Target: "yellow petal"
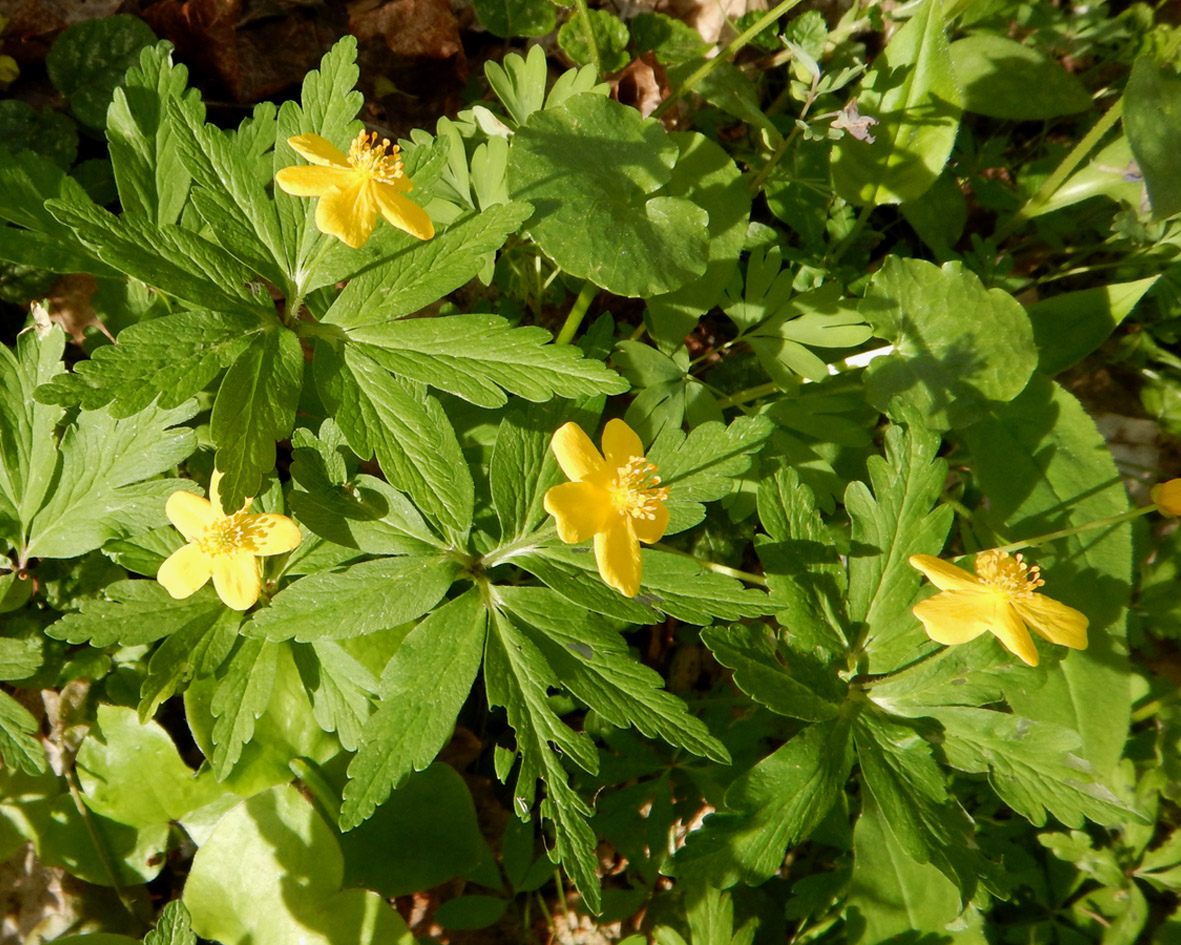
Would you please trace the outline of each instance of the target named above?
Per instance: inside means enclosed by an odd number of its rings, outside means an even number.
[[[348,157],[327,140],[316,134],[309,133],[288,138],[288,144],[299,154],[312,164],[326,166],[348,167]]]
[[[1039,656],[1035,645],[1023,621],[1010,603],[998,598],[991,630],[1005,647],[1029,666],[1038,666]]]
[[[434,226],[429,216],[424,209],[398,192],[395,185],[376,181],[371,187],[379,211],[389,224],[421,240],[430,239],[434,234]]]
[[[989,629],[993,613],[992,595],[972,593],[942,592],[922,601],[912,609],[913,614],[922,622],[929,637],[936,642],[947,645],[967,643]]]
[[[979,590],[983,585],[975,576],[958,567],[933,556],[924,554],[915,554],[908,558],[910,565],[920,571],[940,590]]]
[[[612,419],[606,424],[602,438],[603,454],[609,467],[618,468],[627,464],[633,457],[644,457],[643,445],[638,435],[621,419]]]
[[[1170,480],[1154,486],[1151,491],[1151,499],[1161,513],[1173,516],[1181,516],[1181,478]]]
[[[568,422],[555,432],[551,441],[551,447],[560,466],[569,479],[573,481],[582,481],[605,471],[604,460],[587,435],[576,423]]]
[[[206,554],[194,543],[189,543],[180,548],[161,564],[157,573],[157,580],[175,600],[189,597],[202,587],[210,578],[213,568],[212,558]]]
[[[617,516],[609,524],[607,529],[595,535],[594,546],[597,567],[604,582],[628,597],[634,597],[639,590],[641,581],[641,559],[639,543],[633,532],[631,517]]]
[[[609,494],[597,486],[586,482],[569,482],[552,487],[546,493],[544,499],[545,511],[554,516],[559,537],[565,543],[576,543],[584,541],[606,528],[609,516],[615,514]]]
[[[668,526],[669,512],[663,503],[658,503],[654,511],[655,519],[633,519],[633,529],[636,536],[642,543],[653,543],[659,541],[663,536]]]
[[[181,533],[188,542],[203,535],[207,529],[217,518],[213,505],[207,499],[185,491],[178,491],[171,494],[166,502],[165,511],[169,520]]]
[[[366,243],[372,232],[376,221],[376,208],[371,198],[369,182],[354,177],[347,187],[329,189],[321,198],[316,209],[316,226],[324,233],[338,238],[353,248],[360,248]]]
[[[258,599],[261,587],[261,581],[254,555],[246,552],[241,552],[230,555],[219,555],[213,559],[213,579],[215,590],[223,602],[233,610],[243,611],[249,609]]]
[[[275,176],[276,182],[283,191],[294,196],[303,197],[313,197],[322,196],[329,188],[345,186],[352,175],[351,171],[344,168],[300,165],[280,169]]]
[[[1036,632],[1050,642],[1077,649],[1084,649],[1087,645],[1088,618],[1077,610],[1045,596],[1034,594],[1030,599],[1013,602],[1013,606],[1022,619]]]
[[[263,535],[255,540],[254,554],[265,556],[280,554],[294,550],[301,544],[302,536],[298,525],[288,517],[273,513],[267,513],[250,516],[251,525],[260,530]]]

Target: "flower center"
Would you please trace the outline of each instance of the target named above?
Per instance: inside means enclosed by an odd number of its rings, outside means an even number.
[[[632,456],[625,465],[617,469],[616,476],[608,488],[616,511],[637,519],[654,520],[657,511],[668,498],[668,487],[660,487],[661,478],[657,474],[657,467],[642,456]]]
[[[393,183],[404,177],[403,163],[400,156],[400,147],[383,138],[379,145],[376,133],[360,132],[350,146],[348,157],[349,165],[367,179],[385,183]]]
[[[260,516],[239,512],[211,524],[201,538],[197,539],[197,545],[206,555],[221,556],[231,555],[239,552],[256,552],[260,541],[264,537],[265,529],[258,521]]]
[[[985,584],[1002,592],[1010,598],[1027,599],[1045,582],[1039,577],[1040,567],[1027,565],[1020,553],[1013,556],[1001,551],[989,551],[977,556],[975,565],[977,577]]]

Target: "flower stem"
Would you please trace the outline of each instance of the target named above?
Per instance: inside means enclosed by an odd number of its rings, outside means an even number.
[[[586,39],[590,65],[594,68],[596,82],[602,77],[601,59],[588,7],[587,0],[574,0]]]
[[[766,382],[766,383],[742,390],[718,400],[718,406],[723,409],[730,407],[739,406],[750,401],[755,400],[777,393],[780,389],[774,382]]]
[[[1141,517],[1157,510],[1156,505],[1148,505],[1114,516],[1086,523],[1073,527],[1059,530],[1039,536],[986,550],[999,551],[1008,553],[1030,547],[1037,547],[1054,540],[1097,528],[1110,527]]]
[[[567,344],[571,343],[591,303],[598,294],[599,287],[587,279],[568,314],[564,323],[555,340],[555,344]]]
[[[784,0],[760,18],[750,27],[736,38],[715,58],[708,59],[683,82],[681,86],[659,105],[650,117],[657,119],[664,115],[683,95],[690,91],[724,61],[728,60],[739,51],[756,35],[799,4],[803,0]]]
[[[695,561],[704,568],[710,571],[763,587],[768,587],[767,579],[762,575],[736,569],[714,562],[699,557],[672,547],[660,542],[652,545],[652,547],[668,553]]]
[[[496,548],[482,557],[480,562],[485,570],[522,555],[528,554],[548,544],[550,539],[556,535],[556,526],[552,517],[539,529],[527,535],[519,537],[507,543]]]

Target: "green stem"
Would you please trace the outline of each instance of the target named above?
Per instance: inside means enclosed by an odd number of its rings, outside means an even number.
[[[341,798],[316,767],[303,758],[296,757],[289,762],[289,768],[311,793],[329,817],[330,822],[334,823],[339,819],[341,804]]]
[[[552,517],[542,527],[528,535],[522,536],[496,548],[482,557],[480,562],[484,570],[506,562],[521,555],[528,554],[545,546],[556,534],[556,526]]]
[[[568,314],[564,323],[555,340],[554,344],[567,344],[571,343],[591,303],[598,294],[599,287],[587,279]]]
[[[762,575],[747,572],[706,560],[694,555],[669,546],[661,542],[653,545],[652,547],[674,555],[695,561],[704,568],[712,572],[735,578],[742,581],[764,587],[768,586],[766,578]]]
[[[1148,505],[1114,516],[1090,522],[1077,526],[1048,533],[1028,539],[985,550],[990,551],[1011,552],[1030,547],[1037,547],[1054,540],[1098,528],[1111,527],[1143,516],[1158,510],[1155,505]]]
[[[284,323],[290,328],[294,328],[299,319],[299,313],[303,306],[307,293],[306,288],[319,265],[333,244],[333,237],[322,237],[320,244],[308,261],[301,269],[293,291],[289,293],[288,298],[289,304],[285,306]]]
[[[1104,113],[1090,130],[1068,154],[1033,196],[997,230],[994,239],[998,244],[1020,225],[1029,219],[1045,206],[1080,164],[1122,116],[1123,100],[1122,96]]]
[[[588,7],[587,0],[574,0],[586,39],[590,65],[594,68],[596,82],[602,77],[601,59]]]
[[[739,51],[756,35],[799,4],[803,0],[784,0],[768,12],[734,40],[716,57],[708,60],[688,77],[682,85],[669,96],[654,112],[651,117],[658,119],[670,109],[675,102],[692,89],[723,62],[728,60]]]
[[[773,382],[766,383],[742,390],[718,400],[718,406],[723,409],[744,404],[750,401],[759,399],[770,395],[779,392],[778,386]]]

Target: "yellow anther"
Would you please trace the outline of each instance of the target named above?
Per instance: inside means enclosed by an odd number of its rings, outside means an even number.
[[[404,167],[400,155],[400,147],[383,138],[379,145],[376,133],[360,132],[349,147],[348,162],[351,167],[371,180],[386,183],[392,183],[404,177]]]
[[[1025,564],[1022,554],[1012,556],[1002,551],[987,551],[976,558],[976,575],[983,583],[1003,592],[1012,598],[1027,599],[1045,582],[1040,578],[1040,567]]]
[[[626,464],[618,469],[616,477],[609,489],[616,511],[627,514],[636,519],[655,520],[657,508],[668,498],[668,488],[658,486],[661,481],[655,465],[642,456],[632,456]]]

